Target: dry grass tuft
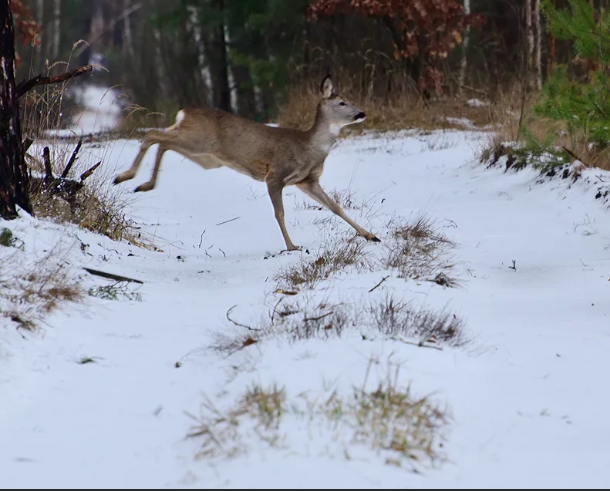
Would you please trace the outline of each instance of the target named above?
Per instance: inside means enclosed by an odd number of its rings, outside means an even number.
[[[310,289],[315,287],[321,282],[349,269],[362,270],[372,270],[372,261],[367,250],[367,245],[361,239],[350,240],[340,237],[323,245],[317,254],[313,254],[312,257],[302,258],[296,263],[279,272],[275,278],[279,289],[290,290],[305,288]]]
[[[295,398],[289,398],[285,388],[252,386],[226,410],[222,411],[208,399],[203,403],[202,414],[199,418],[191,417],[197,422],[188,436],[202,439],[202,449],[198,454],[198,458],[228,458],[256,451],[259,443],[268,448],[283,448],[289,450],[290,442],[302,433],[304,438],[327,438],[334,443],[338,454],[349,458],[349,447],[354,446],[365,446],[385,459],[386,464],[399,465],[427,461],[434,463],[443,459],[439,451],[449,418],[439,407],[428,399],[415,397],[409,387],[402,389],[395,380],[381,381],[374,390],[366,389],[369,381],[365,379],[362,389],[354,387],[350,393],[343,395],[336,392],[315,398],[306,393],[301,394]],[[310,431],[314,427],[322,429],[314,432]]]
[[[218,336],[211,348],[220,353],[231,354],[273,339],[293,343],[314,339],[325,340],[341,338],[345,336],[358,336],[364,340],[373,340],[381,337],[424,347],[465,347],[470,341],[466,333],[464,321],[455,314],[445,311],[438,312],[427,308],[417,307],[388,295],[382,299],[371,300],[367,303],[339,304],[322,303],[305,300],[283,305],[281,309],[276,306],[270,313],[251,326],[235,323],[229,318],[240,330]]]
[[[108,137],[103,132],[93,135],[71,136],[66,131],[83,109],[72,100],[72,89],[86,81],[84,77],[75,81],[45,86],[38,90],[29,92],[23,100],[22,109],[23,133],[35,144],[26,151],[26,160],[32,176],[31,197],[36,216],[75,224],[115,240],[125,240],[135,243],[141,242],[133,222],[126,218],[125,210],[131,201],[122,191],[109,186],[111,169],[106,169],[110,145],[105,146],[104,152],[93,152],[92,148],[98,147],[99,143]],[[63,175],[79,140],[84,143],[68,173]],[[109,105],[111,98],[123,98],[110,90],[104,95],[102,104]],[[119,135],[125,136],[123,130],[109,132],[115,140]],[[58,66],[65,67],[67,71],[71,60],[66,63],[56,63],[49,71]],[[117,114],[119,129],[124,120]],[[92,172],[83,180],[83,174],[93,168]],[[129,115],[138,112],[128,108]],[[54,175],[49,179],[49,169]],[[92,168],[99,162],[100,166]],[[96,115],[88,115],[97,119]]]
[[[0,311],[2,315],[14,321],[22,328],[33,330],[41,319],[58,308],[63,302],[77,302],[83,299],[83,290],[78,279],[74,278],[68,266],[59,257],[59,251],[55,249],[50,251],[47,255],[24,271],[15,254],[0,251]],[[6,265],[10,264],[10,270]]]
[[[427,343],[435,345],[439,344],[454,347],[462,347],[468,344],[469,340],[466,335],[464,321],[451,312],[443,311],[438,312],[424,308],[415,309],[412,305],[396,299],[389,294],[383,300],[373,303],[369,307],[368,315],[380,333],[389,338],[414,339],[422,345]]]
[[[437,283],[443,286],[453,287],[458,285],[458,281],[447,274],[453,267],[452,263],[448,261],[448,251],[455,248],[456,244],[446,237],[439,229],[435,221],[426,215],[419,215],[413,220],[406,222],[391,222],[388,226],[392,240],[387,246],[387,252],[384,263],[387,268],[397,270],[400,277],[415,279],[426,279]]]
[[[274,386],[270,388],[265,388],[259,385],[255,385],[245,391],[233,407],[225,411],[221,411],[209,398],[205,400],[202,407],[202,416],[198,418],[191,417],[197,422],[188,436],[202,439],[202,450],[197,454],[198,458],[232,457],[248,452],[248,447],[245,440],[251,430],[255,434],[256,438],[272,447],[277,447],[280,439],[279,429],[282,419],[287,409],[287,398],[285,389]]]

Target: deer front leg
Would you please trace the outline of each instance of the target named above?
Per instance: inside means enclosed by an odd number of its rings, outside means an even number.
[[[293,244],[288,234],[285,224],[283,200],[283,191],[284,185],[274,180],[267,182],[268,192],[271,199],[275,214],[276,219],[280,227],[283,237],[285,241],[287,250],[291,251],[295,250],[299,250],[299,248]]]
[[[331,198],[325,193],[317,180],[307,180],[296,185],[304,192],[319,203],[344,220],[356,230],[358,234],[368,240],[375,242],[380,242],[380,240],[373,234],[365,230],[347,216],[341,207]]]
[[[117,176],[114,181],[115,186],[125,181],[133,179],[136,175],[144,157],[150,147],[155,144],[160,142],[159,138],[164,136],[162,132],[154,130],[150,130],[146,135],[141,145],[139,152],[134,161],[130,169]]]
[[[146,192],[154,189],[161,164],[162,157],[167,150],[163,143],[159,145],[154,168],[151,180],[147,182],[142,184],[136,188],[134,192]]]

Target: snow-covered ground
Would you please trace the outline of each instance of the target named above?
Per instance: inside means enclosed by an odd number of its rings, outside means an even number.
[[[126,104],[125,99],[116,89],[90,84],[82,84],[73,88],[70,94],[74,101],[80,108],[71,119],[71,124],[68,128],[48,130],[49,135],[64,137],[82,136],[112,131],[120,129],[121,113]]]
[[[474,132],[422,133],[343,139],[329,155],[322,184],[328,189],[349,189],[368,206],[347,212],[382,239],[382,244],[366,244],[373,256],[381,254],[388,239],[385,227],[391,216],[411,217],[425,211],[460,246],[452,252],[462,287],[449,289],[426,281],[405,280],[379,268],[371,272],[342,274],[294,297],[358,305],[390,295],[419,307],[450,310],[464,319],[471,343],[462,348],[427,349],[377,336],[364,340],[357,328],[340,339],[287,342],[268,340],[228,356],[208,349],[219,333],[243,332],[225,317],[231,306],[233,320],[251,326],[282,298],[275,291],[274,275],[308,253],[278,254],[284,245],[263,185],[227,169],[206,172],[168,151],[156,190],[138,196],[130,211],[159,251],[139,249],[79,230],[25,217],[6,224],[24,243],[24,254],[41,256],[58,242],[62,257],[79,275],[83,265],[142,280],[141,301],[88,298],[47,318],[39,334],[23,333],[0,317],[0,334],[0,485],[4,488],[158,487],[181,488],[251,487],[466,488],[496,487],[607,487],[610,483],[610,440],[608,375],[610,364],[610,215],[586,184],[557,179],[541,183],[533,170],[504,174],[502,167],[486,170],[473,159],[487,135]],[[229,409],[251,384],[285,386],[290,401],[350,392],[351,387],[384,380],[399,367],[397,384],[448,408],[451,415],[442,450],[445,462],[388,465],[388,454],[351,441],[348,434],[291,414],[283,424],[281,444],[271,447],[244,428],[238,456],[196,457],[202,450],[202,438],[187,438],[209,399],[220,409]],[[337,219],[324,223],[330,212],[300,207],[303,199],[296,189],[286,191],[287,224],[294,242],[313,252],[327,239],[351,231]],[[137,152],[137,142],[119,141],[87,151],[106,153],[106,172],[127,168]],[[155,152],[151,150],[137,179],[121,186],[132,188],[149,179]],[[106,280],[86,276],[86,285],[104,285]],[[591,180],[610,176],[587,170]],[[387,275],[392,276],[373,292],[368,292]]]

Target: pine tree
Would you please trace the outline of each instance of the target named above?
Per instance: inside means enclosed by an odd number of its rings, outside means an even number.
[[[550,30],[556,38],[573,41],[577,55],[575,62],[586,69],[585,80],[578,80],[573,70],[566,66],[559,66],[543,88],[542,101],[536,109],[536,113],[541,116],[564,122],[573,140],[579,139],[581,144],[593,144],[598,150],[610,147],[610,85],[608,67],[610,60],[610,11],[595,11],[587,0],[569,0],[569,7],[565,9],[556,9],[549,0],[545,0],[543,4]]]

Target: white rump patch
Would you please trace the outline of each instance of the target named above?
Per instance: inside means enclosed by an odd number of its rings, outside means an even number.
[[[176,121],[175,124],[165,129],[167,130],[164,131],[173,131],[177,130],[184,119],[185,117],[185,111],[181,110],[177,113],[176,117]]]

